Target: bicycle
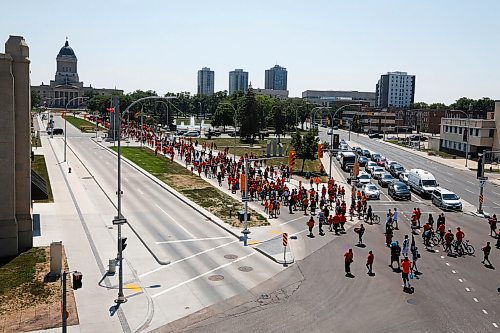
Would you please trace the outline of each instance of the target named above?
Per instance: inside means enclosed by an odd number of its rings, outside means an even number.
[[[463,256],[464,254],[473,255],[475,252],[475,250],[473,246],[469,244],[469,241],[467,240],[462,241],[459,245],[457,240],[454,240],[452,244],[452,247],[459,256]]]

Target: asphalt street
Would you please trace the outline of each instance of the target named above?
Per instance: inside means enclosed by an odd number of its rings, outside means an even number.
[[[368,226],[365,238],[366,248],[356,247],[356,234],[348,230],[347,235],[337,236],[328,233],[323,237],[305,240],[306,245],[319,241],[322,245],[290,268],[246,293],[161,328],[159,332],[189,331],[210,332],[230,331],[239,332],[251,330],[257,332],[309,331],[316,332],[334,331],[345,332],[384,332],[388,330],[411,332],[494,332],[500,324],[500,314],[497,289],[500,285],[497,271],[481,264],[482,257],[481,248],[488,241],[495,242],[489,235],[489,227],[485,220],[466,213],[445,212],[447,227],[455,230],[460,225],[476,251],[475,255],[455,258],[447,255],[440,246],[430,251],[425,250],[420,235],[414,237],[422,257],[417,261],[421,274],[412,283],[415,289],[413,294],[404,293],[401,287],[401,275],[388,267],[390,253],[384,244],[383,225]],[[423,213],[421,220],[425,221],[430,212],[436,220],[441,210],[430,203],[414,194],[411,201],[394,201],[384,188],[380,201],[369,201],[384,222],[386,210],[397,207],[400,214],[400,229],[393,238],[401,242],[405,234],[410,234],[409,221],[411,210],[418,206]],[[354,279],[345,278],[343,272],[343,254],[350,246],[354,249]],[[368,277],[364,265],[368,249],[375,252],[375,276]],[[391,152],[401,153],[397,148],[376,149],[390,159],[400,159]],[[500,265],[498,250],[493,249],[491,259],[494,267]],[[405,167],[423,167],[429,163],[424,160],[410,164]],[[403,160],[408,163],[422,159],[406,155]],[[338,162],[334,163],[335,170],[339,173]],[[279,218],[287,220],[286,212]],[[285,225],[295,225],[293,219]],[[456,172],[452,169],[443,172]],[[354,223],[360,223],[355,217]]]
[[[142,285],[157,287],[150,292],[155,306],[155,316],[150,325],[151,329],[243,292],[270,278],[280,272],[283,268],[249,247],[243,247],[240,241],[196,212],[179,199],[127,164],[122,162],[122,213],[152,251],[160,260],[172,262],[164,267],[149,258],[138,256],[131,250],[123,252],[125,259],[133,266],[134,274],[125,271],[125,280],[137,275]],[[67,128],[68,154],[75,153],[109,198],[116,203],[117,165],[116,155],[101,147],[90,139],[94,134],[83,134],[68,123]],[[55,117],[55,126],[64,128],[63,120],[59,117]],[[132,232],[126,225],[123,232],[125,237],[130,236]],[[63,136],[55,136],[53,140],[63,143]],[[250,271],[244,271],[240,267],[251,267]],[[221,280],[214,280],[208,279],[215,275]]]

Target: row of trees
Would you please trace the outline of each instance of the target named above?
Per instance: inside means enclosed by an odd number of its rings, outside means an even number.
[[[495,101],[487,97],[475,100],[466,97],[462,97],[451,104],[447,106],[446,104],[442,103],[436,103],[428,104],[424,102],[419,102],[412,104],[410,108],[417,109],[429,108],[432,109],[451,109],[467,111],[470,110],[477,111],[490,112],[494,110],[495,105]]]

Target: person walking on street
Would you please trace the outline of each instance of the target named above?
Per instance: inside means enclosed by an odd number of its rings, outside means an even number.
[[[398,225],[398,212],[396,206],[394,209],[393,217],[392,217],[394,225],[395,225],[394,229],[397,230],[399,230]]]
[[[399,270],[400,268],[399,259],[401,251],[401,249],[397,241],[396,241],[392,243],[390,248],[391,254],[391,261],[390,266],[394,271],[393,262],[396,262],[398,265],[397,269]]]
[[[368,270],[368,275],[372,275],[372,268],[374,260],[374,255],[372,251],[370,250],[368,255],[367,257],[367,261],[366,266]]]
[[[417,247],[412,247],[411,250],[413,262],[411,268],[411,270],[415,272],[415,274],[419,274],[419,272],[416,264],[418,259],[420,256],[419,252]]]
[[[482,262],[484,265],[487,260],[488,264],[488,265],[492,267],[492,265],[489,259],[489,255],[491,251],[490,241],[485,244],[487,245],[482,248],[483,254],[483,260]]]
[[[322,237],[324,234],[323,229],[323,225],[325,222],[325,216],[323,211],[320,211],[318,215],[319,225],[319,233]]]
[[[351,277],[354,275],[352,275],[350,270],[350,266],[353,261],[353,253],[351,248],[346,252],[344,253],[345,261],[345,276],[347,277]]]
[[[315,222],[313,217],[311,216],[307,223],[307,225],[309,232],[309,237],[314,237],[313,232],[313,230]]]
[[[410,275],[412,263],[411,262],[408,258],[409,257],[405,257],[401,262],[402,273],[403,287],[405,289],[410,288],[409,273]]]
[[[402,243],[402,256],[404,257],[408,257],[410,244],[409,237],[408,235],[405,235],[404,239]]]
[[[359,240],[358,241],[358,245],[362,245],[363,244],[363,240],[362,240],[364,232],[365,232],[365,229],[363,225],[364,224],[360,224],[360,226],[357,231]]]
[[[490,229],[490,236],[495,237],[496,237],[497,221],[497,219],[496,214],[492,214],[494,215],[489,219]]]

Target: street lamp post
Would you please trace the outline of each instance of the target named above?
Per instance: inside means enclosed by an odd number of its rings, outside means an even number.
[[[235,108],[232,103],[227,102],[224,102],[219,104],[220,105],[228,105],[233,109],[234,113],[233,119],[234,121],[234,138],[235,138],[233,151],[234,161],[235,159],[236,142],[237,124],[237,112]]]
[[[202,109],[202,103],[200,102],[198,102],[199,106],[199,115],[201,118]],[[202,128],[201,119],[200,120],[200,138],[202,133]]]
[[[69,100],[65,105],[64,120],[64,162],[66,162],[67,150],[67,131],[66,133],[67,127],[67,118],[68,106],[72,101],[82,99],[88,99],[88,97],[80,96],[79,96]]]
[[[114,96],[115,101],[114,106],[117,110],[118,122],[118,126],[117,130],[118,134],[117,147],[117,215],[113,221],[113,223],[118,225],[118,251],[119,273],[119,287],[118,296],[114,303],[118,304],[127,302],[123,292],[123,258],[122,254],[123,250],[121,232],[121,227],[126,221],[121,212],[121,199],[122,195],[121,186],[121,122],[124,115],[129,113],[131,107],[145,100],[156,99],[166,99],[159,96],[150,96],[138,99],[128,106],[123,113],[119,111],[118,97]]]

